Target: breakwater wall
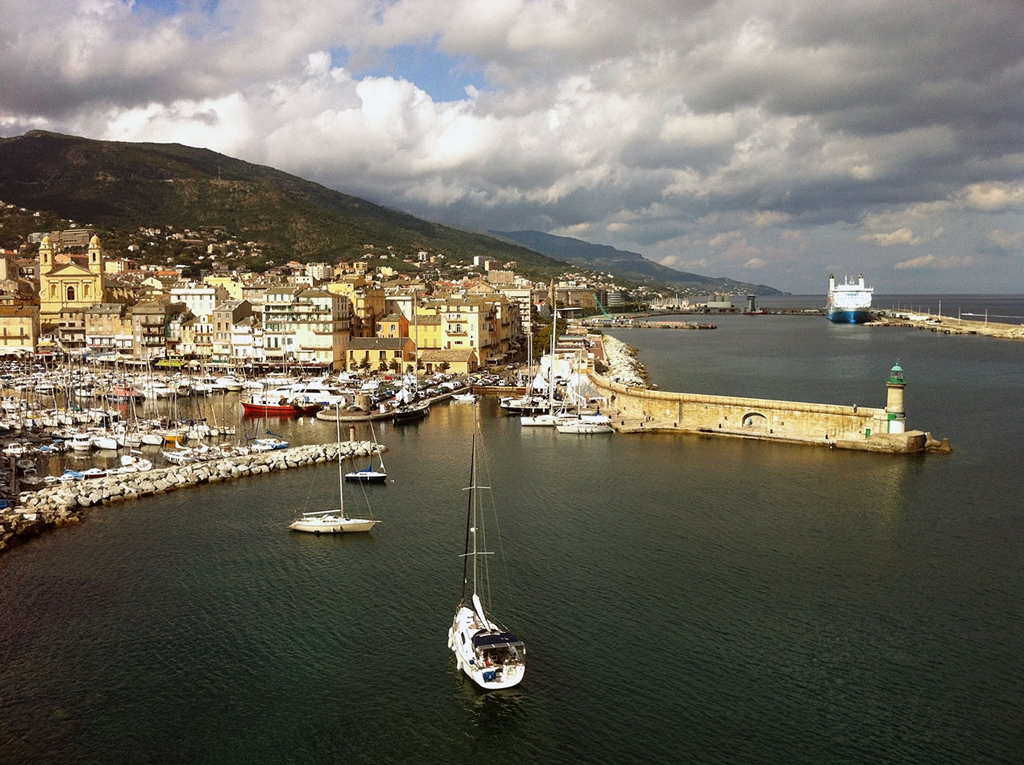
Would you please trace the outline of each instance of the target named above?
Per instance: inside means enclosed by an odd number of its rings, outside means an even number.
[[[885,410],[876,408],[668,392],[623,385],[592,372],[588,375],[593,385],[608,401],[607,407],[615,428],[621,432],[670,431],[816,445],[830,447],[905,454],[948,448],[948,442],[939,443],[926,432],[914,430],[903,433],[885,433],[888,416]]]
[[[337,460],[340,447],[343,460],[364,457],[384,448],[369,442],[343,442],[339,444],[317,444],[156,469],[143,472],[112,475],[108,477],[62,483],[33,492],[21,493],[17,507],[0,510],[0,554],[13,547],[49,530],[81,523],[83,511],[89,508],[197,486]]]

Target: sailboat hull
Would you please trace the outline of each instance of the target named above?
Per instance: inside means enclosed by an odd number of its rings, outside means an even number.
[[[378,521],[366,519],[351,519],[333,515],[310,518],[301,518],[288,525],[291,530],[319,534],[328,534],[362,532],[369,532]]]
[[[473,610],[465,606],[461,606],[456,613],[448,635],[448,645],[455,655],[458,668],[483,690],[496,690],[512,688],[521,682],[525,673],[524,650],[520,643],[501,652],[490,650],[481,650],[474,645],[474,637],[479,638],[480,632],[491,632],[482,626]]]
[[[345,474],[344,479],[349,482],[370,483],[385,483],[387,479],[387,474],[371,470],[364,470]]]

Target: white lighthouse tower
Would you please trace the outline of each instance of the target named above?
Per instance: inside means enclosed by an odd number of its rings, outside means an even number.
[[[903,370],[898,361],[890,370],[890,377],[886,380],[887,390],[887,404],[885,409],[887,417],[887,432],[893,434],[901,434],[905,432],[905,422],[906,418],[904,400],[904,394],[906,383]]]

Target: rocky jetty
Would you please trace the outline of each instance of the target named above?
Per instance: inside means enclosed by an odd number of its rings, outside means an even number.
[[[631,387],[648,388],[648,384],[646,371],[641,363],[635,358],[637,349],[610,336],[605,333],[603,340],[605,359],[609,369],[606,377],[615,382]]]
[[[0,553],[48,530],[81,523],[84,511],[89,508],[186,488],[337,460],[340,447],[343,459],[364,458],[384,448],[371,442],[344,442],[339,444],[319,444],[193,463],[131,474],[64,483],[33,492],[22,492],[16,506],[0,509]]]

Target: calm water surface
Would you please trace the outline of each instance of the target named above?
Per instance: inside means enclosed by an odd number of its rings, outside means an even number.
[[[495,609],[529,644],[528,676],[513,692],[482,695],[456,672],[445,635],[459,595],[472,406],[443,404],[419,425],[386,426],[380,434],[393,483],[364,490],[381,523],[371,535],[315,538],[286,531],[293,512],[336,503],[337,475],[332,467],[307,468],[97,509],[81,527],[48,535],[0,558],[0,762],[150,763],[399,762],[989,763],[1018,759],[1024,718],[1024,578],[1021,565],[1020,426],[1024,419],[1024,344],[906,330],[837,326],[815,317],[722,317],[715,332],[619,330],[664,389],[882,406],[886,373],[898,357],[907,372],[908,423],[952,440],[955,454],[906,458],[685,436],[577,437],[521,427],[488,400],[480,407],[490,485],[500,516],[505,561],[495,555]],[[333,440],[331,424],[307,420],[274,427],[296,442]],[[345,492],[351,512],[367,511],[362,488]]]

